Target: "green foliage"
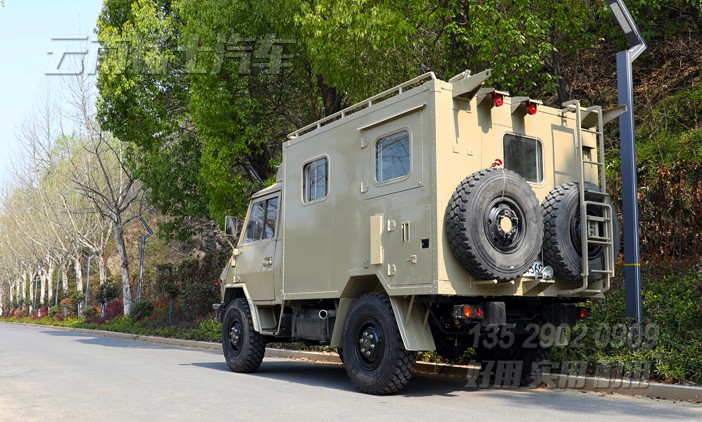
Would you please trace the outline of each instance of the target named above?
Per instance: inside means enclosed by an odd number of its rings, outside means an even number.
[[[71,297],[68,297],[61,300],[59,304],[61,315],[65,318],[76,314],[77,312],[78,301]]]
[[[149,317],[153,314],[155,309],[153,303],[149,301],[144,301],[133,304],[130,309],[130,313],[129,317],[135,321],[141,321]]]
[[[81,312],[82,316],[86,319],[91,319],[99,315],[99,310],[92,306],[89,305],[84,308],[83,308]]]
[[[188,284],[184,286],[180,298],[181,308],[185,315],[191,317],[202,316],[212,311],[212,304],[219,301],[219,289],[215,283],[211,282],[208,284]]]
[[[98,299],[100,303],[104,304],[108,302],[113,299],[119,298],[121,295],[121,291],[122,287],[121,284],[112,281],[108,281],[103,284],[99,287]]]
[[[582,347],[555,348],[552,358],[556,360],[587,361],[592,369],[599,365],[625,364],[639,362],[651,362],[653,374],[663,381],[670,382],[690,381],[702,384],[702,357],[699,352],[702,345],[702,274],[698,269],[684,270],[673,268],[644,271],[642,290],[642,324],[641,337],[627,333],[617,328],[629,327],[625,316],[624,289],[620,286],[606,295],[604,300],[594,303],[592,318],[573,330],[573,334],[587,333],[578,343]]]
[[[48,310],[48,314],[49,316],[53,316],[61,313],[61,309],[60,306],[50,306]]]

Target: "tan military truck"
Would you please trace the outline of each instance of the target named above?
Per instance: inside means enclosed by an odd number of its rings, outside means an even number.
[[[483,86],[490,70],[475,75],[465,72],[445,82],[429,72],[291,133],[283,146],[283,158],[275,184],[253,195],[231,259],[222,273],[222,302],[213,306],[222,322],[223,350],[228,366],[235,372],[253,372],[261,365],[266,343],[296,341],[337,347],[350,379],[360,391],[373,394],[393,393],[405,386],[413,372],[417,351],[435,351],[453,358],[474,347],[480,359],[506,359],[521,363],[521,382],[533,377],[533,363],[545,359],[548,346],[564,343],[563,329],[587,313],[575,305],[587,298],[600,297],[610,287],[619,240],[616,216],[605,189],[602,124],[621,113],[621,108],[603,112],[600,107],[583,107],[575,100],[553,109],[527,97],[515,97]],[[228,217],[227,234],[234,235],[236,223]]]

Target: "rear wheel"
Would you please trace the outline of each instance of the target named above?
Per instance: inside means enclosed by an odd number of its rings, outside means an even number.
[[[549,358],[549,349],[543,348],[536,344],[531,345],[531,347],[523,347],[525,344],[526,336],[517,334],[516,339],[510,347],[503,347],[499,344],[492,348],[479,347],[476,351],[477,358],[480,363],[484,371],[487,367],[487,362],[494,362],[491,376],[495,376],[495,373],[500,366],[513,362],[521,364],[521,372],[518,373],[519,379],[514,381],[518,381],[520,386],[537,386],[540,384],[542,368]]]
[[[416,352],[407,351],[404,347],[393,313],[389,298],[384,294],[370,293],[359,298],[354,305],[344,326],[344,337],[342,341],[342,359],[345,365],[348,376],[359,391],[370,394],[390,394],[398,391],[404,387],[411,378],[416,362]]]
[[[265,340],[263,336],[254,330],[249,306],[246,298],[237,298],[230,302],[225,310],[225,314],[222,326],[222,342],[225,359],[230,369],[235,372],[244,373],[254,372],[260,367],[265,353]]]

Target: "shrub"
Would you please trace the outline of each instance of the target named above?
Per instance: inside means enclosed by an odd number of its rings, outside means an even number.
[[[154,312],[154,305],[149,301],[142,302],[136,303],[131,307],[129,317],[135,321],[140,321],[151,316]]]
[[[82,316],[86,318],[86,319],[90,319],[95,317],[99,315],[99,311],[96,307],[89,305],[82,310]]]
[[[621,339],[615,338],[615,327],[627,327],[628,323],[625,313],[625,292],[621,286],[606,294],[604,300],[593,303],[591,319],[580,323],[574,332],[586,334],[579,342],[580,348],[567,347],[554,349],[554,359],[566,361],[587,361],[591,370],[598,365],[631,364],[650,362],[652,374],[665,382],[688,381],[702,384],[702,355],[699,350],[702,343],[702,301],[699,290],[702,286],[702,273],[693,269],[660,272],[656,268],[648,274],[642,274],[642,339],[640,347],[631,347],[632,343],[637,346],[640,338],[627,334]]]
[[[212,310],[212,304],[218,301],[219,297],[219,288],[213,283],[199,283],[197,284],[190,284],[183,287],[180,297],[180,302],[181,308],[185,315],[192,318],[205,315]]]
[[[98,300],[102,303],[107,303],[112,300],[120,297],[121,289],[121,285],[112,281],[110,281],[100,285],[98,296]]]
[[[28,311],[23,309],[19,309],[17,310],[16,310],[13,316],[18,319],[21,318],[27,317],[28,315]]]
[[[73,297],[67,297],[62,299],[59,305],[61,315],[65,318],[77,313],[77,301],[75,301]]]
[[[61,310],[60,306],[50,306],[48,310],[48,314],[49,316],[53,316],[61,312]]]
[[[124,310],[123,307],[123,301],[120,299],[113,299],[106,304],[105,309],[105,319],[108,320],[114,319],[115,317],[123,315]]]

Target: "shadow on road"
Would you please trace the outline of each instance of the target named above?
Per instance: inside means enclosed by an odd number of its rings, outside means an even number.
[[[248,374],[236,374],[236,376],[250,376],[311,386],[328,388],[340,391],[356,391],[348,377],[344,367],[338,364],[321,363],[302,361],[266,359],[256,373]],[[453,397],[457,391],[464,391],[464,381],[441,378],[432,376],[415,374],[407,386],[398,395],[407,397],[438,396]],[[201,362],[191,363],[192,366],[224,372],[231,372],[223,358],[221,362]]]

